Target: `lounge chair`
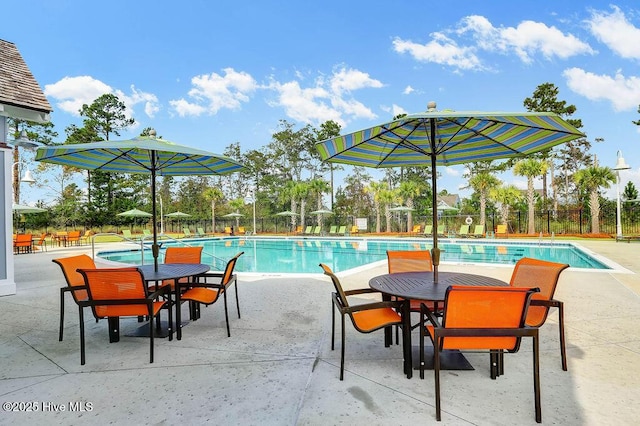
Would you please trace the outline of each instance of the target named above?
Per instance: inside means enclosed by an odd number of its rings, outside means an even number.
[[[122,232],[123,237],[128,240],[135,241],[137,238],[132,235],[130,230],[126,229],[123,229]]]
[[[350,235],[358,234],[359,233],[359,229],[357,225],[353,225],[351,228],[350,233]]]
[[[230,235],[232,235],[233,234],[232,227],[225,227],[224,229],[224,233]]]
[[[421,225],[414,225],[412,231],[411,230],[410,234],[415,235],[420,234],[421,230]]]
[[[469,230],[470,226],[468,225],[461,225],[459,230],[457,234],[455,235],[458,237],[466,238],[469,237]]]
[[[496,226],[495,235],[497,237],[501,237],[508,238],[508,232],[507,225],[505,224],[501,224]]]
[[[432,237],[433,231],[433,225],[425,225],[423,235],[426,237]]]
[[[143,236],[146,237],[152,237],[153,235],[151,231],[147,229],[143,229]]]
[[[241,235],[246,234],[246,232],[245,227],[241,226],[239,227],[238,228],[238,234]]]
[[[298,225],[295,230],[294,233],[294,234],[298,235],[303,233],[303,227],[302,225]]]
[[[447,237],[446,230],[445,231],[445,226],[443,223],[442,225],[438,225],[437,230],[437,235],[441,237]]]
[[[32,246],[34,250],[39,248],[42,251],[47,251],[46,238],[48,234],[46,233],[42,233],[40,237],[36,239],[34,239]]]
[[[196,237],[204,237],[207,235],[202,227],[198,227],[195,234]]]
[[[183,230],[184,237],[188,238],[192,237],[192,235],[189,228],[185,227]]]
[[[311,235],[313,232],[313,226],[307,226],[304,233],[306,235]]]
[[[321,226],[316,226],[313,231],[313,235],[316,236],[322,235],[321,234]]]
[[[474,229],[473,235],[472,233],[471,236],[477,238],[482,238],[485,236],[484,233],[484,225],[476,225]]]
[[[342,236],[346,235],[346,226],[342,225],[341,225],[338,230],[337,234]]]
[[[335,235],[337,232],[337,227],[336,225],[332,225],[330,228],[329,233],[329,235]]]

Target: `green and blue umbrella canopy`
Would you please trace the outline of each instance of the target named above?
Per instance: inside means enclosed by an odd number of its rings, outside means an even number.
[[[228,157],[181,145],[156,137],[153,130],[152,135],[136,137],[128,140],[94,142],[83,144],[56,145],[39,147],[36,153],[36,160],[44,162],[90,170],[109,172],[143,174],[151,174],[151,186],[153,229],[153,246],[154,266],[157,271],[159,248],[157,243],[156,214],[156,176],[219,175],[224,175],[243,170],[243,165]]]
[[[436,165],[452,165],[525,156],[586,136],[554,113],[522,112],[488,112],[437,110],[434,102],[430,102],[427,112],[409,115],[370,128],[318,142],[316,147],[324,161],[378,168],[417,166],[431,166],[433,205],[437,205]],[[438,280],[439,249],[437,243],[437,210],[433,208],[433,246],[434,282]]]

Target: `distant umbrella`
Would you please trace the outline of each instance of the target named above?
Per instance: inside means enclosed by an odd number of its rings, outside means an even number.
[[[46,209],[30,206],[17,204],[13,204],[12,209],[14,212],[19,213],[39,213],[46,212]]]
[[[231,218],[235,218],[242,217],[245,215],[235,212],[231,213],[230,213],[223,216],[224,217]]]
[[[278,213],[274,214],[277,216],[297,216],[300,214],[290,211],[283,211]]]
[[[165,217],[174,218],[182,218],[191,217],[191,215],[183,212],[178,211],[176,212],[175,212],[165,215]]]
[[[332,215],[334,214],[333,211],[328,210],[324,209],[320,209],[320,210],[311,211],[310,214],[321,215]]]
[[[142,211],[136,208],[117,214],[117,216],[132,217],[152,217],[152,214],[148,213],[149,212]]]

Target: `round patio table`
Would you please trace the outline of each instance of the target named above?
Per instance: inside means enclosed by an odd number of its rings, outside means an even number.
[[[402,315],[403,324],[402,328],[403,334],[404,371],[408,378],[412,378],[413,368],[413,360],[411,340],[410,299],[438,302],[444,302],[447,288],[451,285],[482,286],[508,286],[508,283],[498,279],[476,274],[438,271],[438,283],[433,283],[433,272],[412,272],[388,274],[372,277],[369,282],[369,286],[373,289],[381,292],[387,301],[392,296],[404,299]],[[458,355],[451,355],[451,369],[473,369],[459,352]],[[391,330],[389,326],[385,331],[385,344],[389,345],[391,341]],[[447,359],[443,357],[443,369],[446,369]]]

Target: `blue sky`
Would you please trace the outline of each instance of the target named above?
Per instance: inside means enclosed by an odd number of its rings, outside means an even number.
[[[392,2],[371,0],[309,2],[297,1],[127,1],[91,2],[76,0],[3,2],[0,38],[15,43],[54,108],[51,118],[63,141],[67,125],[81,123],[77,110],[104,93],[115,93],[126,103],[138,126],[120,137],[133,137],[148,125],[168,140],[220,153],[232,142],[240,142],[243,151],[267,145],[281,118],[300,126],[334,120],[342,124],[344,134],[388,120],[399,112],[422,112],[429,101],[436,101],[439,109],[494,111],[524,111],[523,102],[541,83],[550,82],[560,88],[559,98],[575,105],[589,140],[605,139],[591,148],[601,165],[615,166],[617,150],[621,150],[632,169],[621,173],[622,186],[631,179],[640,189],[640,128],[630,122],[640,119],[640,4],[636,1],[476,1],[440,2],[397,0]],[[439,188],[467,195],[468,191],[461,190],[463,166],[440,168]],[[525,188],[525,180],[507,173],[501,179]],[[23,202],[39,196],[22,187]],[[614,186],[606,194],[615,197]]]

